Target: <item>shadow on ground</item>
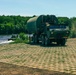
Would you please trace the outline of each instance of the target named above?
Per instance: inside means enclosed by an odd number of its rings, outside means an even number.
[[[28,43],[28,44],[33,45],[40,45],[42,47],[67,47],[67,45],[61,46],[62,45],[58,45],[55,43],[50,44],[46,46],[41,44],[41,43],[36,44],[32,43]]]
[[[75,74],[71,74],[63,72],[64,73],[60,72],[50,71],[36,68],[32,68],[21,66],[16,65],[7,63],[0,62],[0,75],[73,75]]]

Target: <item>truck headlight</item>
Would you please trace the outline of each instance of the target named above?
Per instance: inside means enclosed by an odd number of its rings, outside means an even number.
[[[66,26],[66,30],[69,30],[69,28],[70,27]]]
[[[51,32],[52,35],[54,32]]]
[[[67,31],[66,33],[68,34],[70,32]]]

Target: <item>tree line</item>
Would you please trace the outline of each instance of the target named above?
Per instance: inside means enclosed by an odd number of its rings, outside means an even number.
[[[27,20],[31,17],[26,17],[18,15],[19,16],[6,16],[2,15],[1,17],[0,15],[0,34],[17,34],[21,32],[26,32],[26,24]]]
[[[23,16],[19,16],[21,15],[15,16],[14,15],[8,16],[3,15],[1,16],[0,17],[0,35],[5,34],[18,34],[22,32],[27,33],[27,30],[26,26],[27,20],[31,18],[32,17],[34,16],[25,16],[27,17]],[[65,24],[69,26],[70,30],[70,37],[74,37],[72,38],[76,37],[76,17],[69,18],[67,17],[57,17],[59,22],[59,24]]]

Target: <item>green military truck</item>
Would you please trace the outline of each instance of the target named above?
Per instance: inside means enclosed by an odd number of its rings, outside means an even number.
[[[65,24],[58,24],[58,20],[56,16],[54,15],[39,15],[41,16],[36,17],[38,16],[32,18],[27,21],[27,26],[26,24],[27,28],[28,34],[32,34],[32,36],[29,35],[29,39],[31,43],[32,42],[36,44],[37,43],[41,42],[42,45],[48,45],[53,42],[55,42],[59,45],[65,45],[67,39],[69,35],[69,27]]]

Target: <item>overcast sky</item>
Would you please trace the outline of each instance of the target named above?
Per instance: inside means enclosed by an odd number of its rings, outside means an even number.
[[[58,16],[74,17],[76,17],[76,0],[0,0],[0,15],[15,15],[28,16],[39,15],[44,14],[45,15],[50,14],[51,15],[52,14]]]

